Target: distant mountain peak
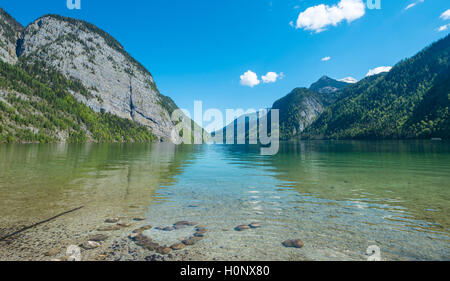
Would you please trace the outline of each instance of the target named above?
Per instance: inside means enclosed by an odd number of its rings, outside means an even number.
[[[325,75],[324,75],[316,82],[311,85],[309,89],[315,92],[322,93],[320,94],[325,94],[334,93],[341,90],[349,85],[349,82],[341,81],[336,80]]]

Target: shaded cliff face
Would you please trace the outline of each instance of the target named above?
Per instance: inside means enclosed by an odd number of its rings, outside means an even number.
[[[4,10],[0,8],[0,60],[13,64],[17,62],[16,48],[16,44],[24,28],[8,14]]]
[[[296,88],[288,95],[275,102],[272,108],[275,109],[279,109],[280,119],[280,138],[286,140],[296,136],[302,132],[323,112],[324,108],[328,103],[322,94],[314,92],[305,88]]]
[[[127,119],[131,120],[150,128],[153,134],[162,140],[170,141],[173,124],[170,119],[170,113],[177,107],[172,101],[159,93],[152,76],[145,68],[131,57],[115,39],[105,32],[91,24],[79,20],[53,15],[47,15],[36,20],[25,29],[17,51],[21,64],[42,64],[61,73],[68,79],[81,82],[83,86],[89,90],[89,94],[83,95],[74,91],[72,93],[78,100],[87,105],[96,112],[106,112]]]

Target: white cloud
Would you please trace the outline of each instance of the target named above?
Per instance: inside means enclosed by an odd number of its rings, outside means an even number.
[[[325,61],[323,62],[331,60],[331,57],[329,56],[322,58],[321,61]]]
[[[244,86],[254,87],[255,86],[260,84],[260,80],[258,78],[257,74],[249,70],[240,76],[240,84]]]
[[[352,77],[345,77],[347,78],[339,79],[337,80],[339,81],[348,83],[352,83],[353,84],[358,82],[358,80]]]
[[[378,67],[374,69],[370,69],[368,73],[367,72],[366,77],[376,75],[384,72],[388,72],[393,68],[389,66],[380,66],[382,67]]]
[[[405,10],[410,10],[408,9],[412,8],[418,4],[424,2],[424,0],[418,0],[414,2],[405,7],[404,11]]]
[[[290,21],[289,24],[291,27],[294,27],[294,22],[292,21]]]
[[[349,23],[361,17],[365,14],[365,5],[362,0],[342,0],[336,5],[330,6],[323,4],[307,8],[305,11],[299,14],[296,27],[298,29],[302,28],[306,30],[312,30],[318,33],[326,30],[326,27],[331,25],[336,26],[341,22],[345,20]]]
[[[450,9],[446,10],[440,17],[441,18],[444,20],[449,20],[450,18]]]
[[[450,24],[446,24],[446,25],[441,26],[436,30],[439,32],[445,31],[446,30],[450,28]]]
[[[268,72],[267,74],[262,76],[261,78],[262,78],[263,83],[274,83],[279,79],[285,78],[283,73],[278,74],[274,72]]]

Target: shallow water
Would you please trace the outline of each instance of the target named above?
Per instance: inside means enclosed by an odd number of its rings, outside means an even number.
[[[193,259],[208,260],[367,260],[366,249],[372,245],[380,246],[382,258],[388,260],[450,260],[450,204],[450,143],[422,141],[388,142],[318,142],[282,142],[280,152],[275,156],[260,156],[258,146],[228,146],[224,145],[176,146],[165,144],[141,145],[100,144],[76,145],[0,145],[0,227],[0,237],[12,225],[31,222],[80,205],[99,210],[110,210],[116,214],[133,206],[144,207],[148,223],[154,226],[168,226],[179,220],[194,221],[206,226],[209,230],[204,239],[192,248]],[[169,244],[190,235],[195,230],[188,228],[169,232],[152,229],[146,233],[162,244]],[[286,239],[302,239],[305,245],[302,249],[285,248],[280,244]],[[263,227],[239,232],[234,230],[235,226],[259,221]]]

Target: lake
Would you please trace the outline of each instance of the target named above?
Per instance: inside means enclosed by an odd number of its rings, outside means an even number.
[[[83,208],[32,228],[0,242],[0,260],[49,260],[48,249],[57,247],[60,257],[68,245],[81,243],[89,234],[95,234],[106,218],[115,217],[130,221],[138,216],[153,227],[144,233],[162,245],[169,245],[192,235],[193,229],[188,228],[165,231],[153,228],[170,226],[179,221],[193,221],[205,226],[209,230],[201,241],[178,252],[173,251],[167,260],[367,260],[366,248],[373,245],[379,247],[383,260],[450,260],[450,143],[435,141],[311,141],[307,142],[285,142],[280,144],[280,152],[274,156],[261,156],[259,147],[250,145],[219,145],[175,146],[168,144],[102,144],[0,145],[0,237],[77,207]],[[134,228],[108,232],[110,238],[98,249],[82,252],[85,260],[140,260],[152,255],[150,251],[138,247],[127,237]],[[283,247],[282,242],[289,239],[300,239],[305,243],[302,249]],[[259,222],[262,227],[239,231],[234,230],[236,226],[249,224]]]

